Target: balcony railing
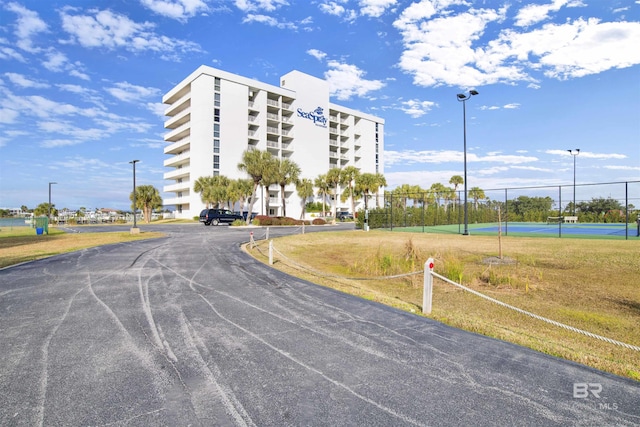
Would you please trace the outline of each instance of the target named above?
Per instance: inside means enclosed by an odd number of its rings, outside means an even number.
[[[169,158],[164,160],[163,164],[165,167],[176,166],[182,163],[188,163],[188,162],[190,158],[190,150],[187,150],[187,151],[177,155],[173,155],[173,156]]]
[[[167,185],[163,187],[163,191],[166,192],[170,192],[189,191],[190,189],[190,181],[183,181],[183,182]]]
[[[171,154],[174,152],[180,151],[184,148],[190,145],[190,137],[185,137],[171,144],[166,146],[164,149],[164,153],[167,154]]]
[[[184,167],[182,168],[178,168],[164,174],[163,178],[166,180],[189,176],[190,172],[190,168],[188,167]]]

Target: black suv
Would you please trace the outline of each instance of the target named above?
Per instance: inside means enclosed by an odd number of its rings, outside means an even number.
[[[354,215],[348,212],[337,212],[336,216],[338,220],[342,221],[349,220],[354,220]]]
[[[244,220],[243,216],[235,213],[229,210],[223,209],[205,209],[201,211],[199,219],[200,222],[204,223],[205,226],[214,225],[218,225],[221,223],[225,223],[230,224],[236,220]]]

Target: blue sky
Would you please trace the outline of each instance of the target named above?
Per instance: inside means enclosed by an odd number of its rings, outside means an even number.
[[[546,0],[542,1],[384,0],[0,0],[0,207],[34,206],[48,200],[48,183],[53,181],[52,198],[57,208],[102,208],[128,209],[132,180],[131,160],[137,159],[137,184],[151,184],[162,191],[164,174],[162,95],[201,65],[207,65],[277,86],[280,76],[294,69],[329,81],[334,103],[385,118],[385,175],[390,189],[402,184],[429,186],[437,181],[447,185],[451,176],[463,174],[463,132],[462,105],[455,96],[473,89],[480,93],[466,102],[468,185],[485,189],[545,185],[572,185],[574,159],[566,150],[578,148],[576,183],[640,181],[640,0]]]

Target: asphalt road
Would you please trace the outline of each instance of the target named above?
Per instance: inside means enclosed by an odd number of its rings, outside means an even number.
[[[274,271],[242,253],[238,243],[249,240],[248,231],[224,226],[174,225],[154,228],[167,231],[167,238],[113,245],[71,253],[0,270],[0,426],[326,426],[384,426],[417,425],[448,426],[640,425],[640,383],[621,378],[507,343],[451,328],[429,319],[349,296]],[[271,235],[293,232],[272,228]]]

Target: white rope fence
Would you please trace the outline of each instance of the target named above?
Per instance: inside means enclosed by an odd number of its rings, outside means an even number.
[[[640,347],[632,345],[605,337],[567,325],[561,323],[538,315],[510,305],[483,294],[451,280],[433,271],[433,260],[429,259],[425,265],[425,295],[427,292],[427,288],[432,288],[427,283],[429,277],[436,277],[443,281],[494,303],[501,306],[515,311],[525,315],[562,328],[574,332],[619,346],[636,351],[640,351]],[[431,296],[425,296],[425,300],[430,300]]]
[[[380,280],[401,278],[415,275],[424,274],[423,313],[429,314],[431,312],[432,296],[432,277],[435,277],[443,281],[496,304],[533,318],[573,332],[577,333],[612,344],[636,351],[640,351],[640,347],[629,344],[599,335],[552,320],[544,317],[510,305],[455,282],[433,271],[434,262],[431,257],[425,264],[424,270],[402,274],[389,276],[367,277],[349,277],[333,275],[329,275],[298,263],[290,259],[275,248],[271,239],[269,242],[269,264],[273,265],[273,254],[276,253],[291,266],[302,270],[306,270],[320,277],[335,279],[352,280],[360,281],[367,280]],[[253,233],[251,233],[251,240],[252,248],[257,247],[253,238]],[[265,235],[268,240],[268,228]],[[259,253],[265,254],[258,248]]]

